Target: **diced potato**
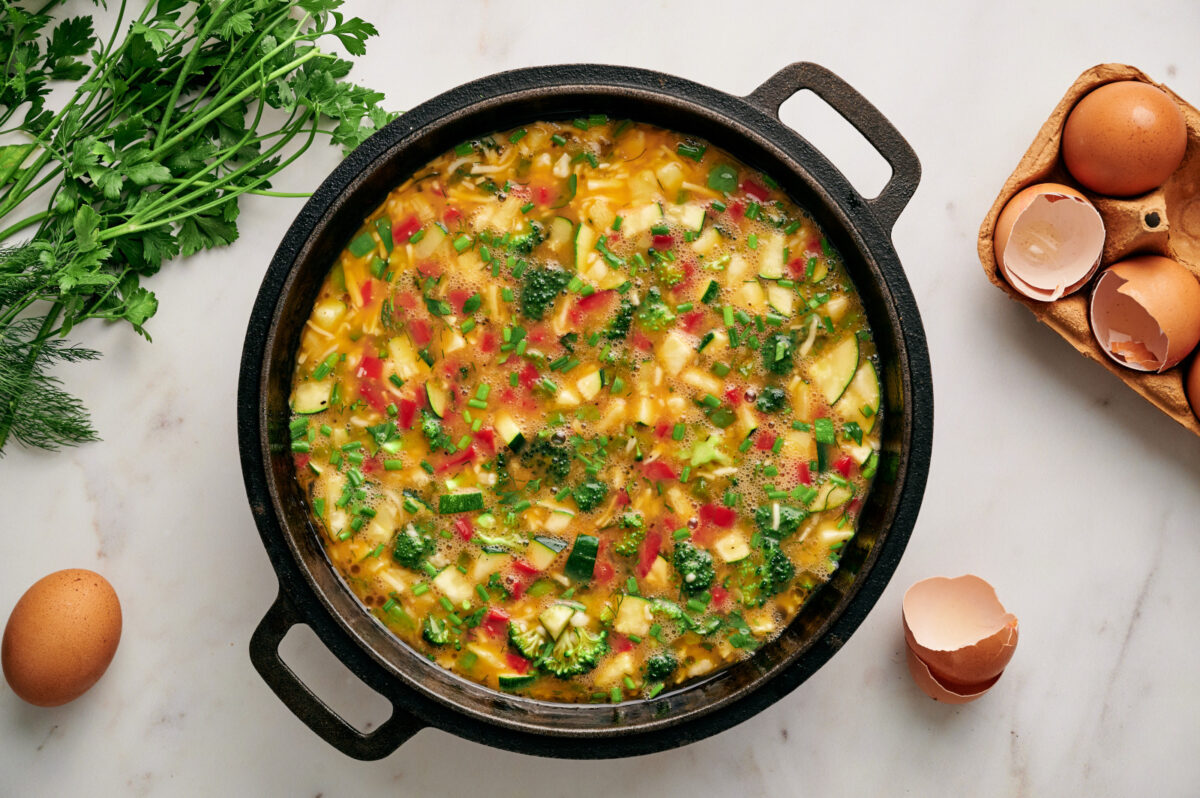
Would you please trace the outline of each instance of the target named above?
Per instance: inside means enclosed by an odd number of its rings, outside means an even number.
[[[696,353],[691,343],[681,333],[672,330],[662,340],[658,348],[657,355],[659,360],[668,374],[673,377],[678,375],[685,366],[695,357]]]
[[[681,373],[681,380],[701,392],[720,396],[724,389],[724,383],[713,374],[690,367]]]
[[[667,590],[670,586],[670,566],[663,557],[657,556],[648,574],[643,578],[642,582],[646,591],[658,591]]]
[[[733,254],[724,272],[724,281],[727,288],[736,288],[741,285],[748,271],[749,267],[745,259],[738,254]]]
[[[810,432],[789,430],[785,435],[785,441],[782,453],[789,457],[804,461],[814,459],[816,455],[815,440]]]
[[[826,315],[828,315],[835,324],[841,322],[850,306],[850,302],[847,296],[840,294],[833,297],[825,304],[823,309]]]
[[[595,428],[598,433],[605,433],[610,430],[618,427],[624,422],[627,403],[622,399],[613,399],[609,403],[604,415],[595,424]]]
[[[545,531],[552,533],[559,533],[565,530],[572,520],[572,516],[562,512],[550,512],[543,524]]]
[[[655,200],[660,191],[655,175],[648,169],[637,173],[630,178],[629,185],[631,195],[638,203],[647,203]]]
[[[404,591],[407,586],[406,581],[402,573],[399,569],[391,568],[382,570],[378,573],[377,578],[385,594],[393,592],[400,593]]]
[[[560,407],[577,407],[581,402],[579,395],[569,388],[560,388],[556,395],[556,404]]]
[[[637,671],[632,651],[626,651],[611,658],[606,662],[600,665],[594,672],[593,681],[599,687],[605,689],[609,688],[621,682],[625,675],[635,675]]]
[[[470,599],[474,594],[474,584],[455,567],[446,567],[433,579],[432,584],[453,602],[457,604]]]
[[[669,161],[657,169],[656,174],[659,182],[669,198],[677,195],[682,185],[684,177],[682,168],[676,161]]]
[[[720,242],[720,237],[714,227],[707,227],[692,244],[692,248],[697,253],[705,256],[709,256]]]
[[[628,635],[647,636],[653,620],[649,602],[637,596],[623,596],[613,626],[614,630],[621,634]]]
[[[766,311],[766,297],[762,285],[756,280],[750,280],[742,283],[739,295],[740,301],[755,313],[760,313]]]
[[[344,315],[347,309],[345,304],[337,299],[329,298],[318,303],[315,307],[313,313],[313,319],[317,326],[323,329],[332,331]]]
[[[648,396],[641,396],[636,400],[635,407],[635,421],[640,424],[647,426],[653,426],[657,421],[659,413],[657,401]]]
[[[458,331],[448,327],[443,333],[443,350],[447,355],[462,349],[467,345],[465,341]]]

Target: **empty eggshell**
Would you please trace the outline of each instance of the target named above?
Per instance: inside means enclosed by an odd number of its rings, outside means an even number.
[[[1178,364],[1200,341],[1200,285],[1195,276],[1177,261],[1161,256],[1143,255],[1129,258],[1113,265],[1102,273],[1093,291],[1090,306],[1090,320],[1093,333],[1102,350],[1116,362],[1135,370],[1161,372]]]
[[[966,575],[956,578],[936,577],[917,582],[906,592],[903,602],[903,619],[906,643],[940,682],[963,686],[978,686],[997,678],[1011,660],[1018,639],[1018,623],[1016,617],[1004,609],[991,585],[977,576]]]
[[[911,676],[921,690],[928,696],[940,702],[950,704],[963,704],[976,700],[986,693],[999,679],[998,675],[980,685],[960,686],[939,681],[911,648],[906,645],[907,662]]]
[[[1099,266],[1105,238],[1104,222],[1096,208],[1076,189],[1055,182],[1031,185],[1014,195],[998,217],[993,238],[995,257],[1000,270],[1010,284],[1025,296],[1040,301],[1054,301],[1083,287]]]

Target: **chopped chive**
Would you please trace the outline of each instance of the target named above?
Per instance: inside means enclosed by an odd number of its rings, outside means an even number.
[[[618,215],[614,219],[614,220],[610,228],[614,231],[620,231],[623,219],[624,218]]]
[[[686,426],[682,423],[676,423],[673,429],[672,436],[673,440],[678,441],[682,440],[686,432]]]
[[[557,146],[562,146],[566,144],[566,139],[560,134],[555,133],[551,138],[552,143]]]
[[[488,405],[486,401],[475,399],[470,399],[467,403],[469,407],[477,409],[486,409]]]
[[[385,470],[390,471],[400,470],[403,466],[403,461],[396,459],[387,459],[383,461]]]
[[[469,318],[460,325],[461,332],[465,335],[475,328],[476,324],[475,320],[473,318]]]
[[[413,587],[412,592],[414,596],[419,596],[429,591],[430,587],[427,583],[419,583]]]
[[[521,205],[521,210],[522,214],[526,214],[536,206],[533,202],[528,202],[522,206]]]
[[[417,244],[424,238],[425,234],[425,229],[419,229],[411,235],[408,240],[410,244]]]
[[[527,135],[527,129],[520,129],[510,134],[509,139],[509,143],[515,144]]]
[[[758,243],[758,238],[757,234],[751,233],[747,238],[746,243],[749,248],[753,250],[757,249]]]

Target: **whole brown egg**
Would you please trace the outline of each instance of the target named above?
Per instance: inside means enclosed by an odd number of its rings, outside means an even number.
[[[33,584],[17,602],[5,627],[0,653],[4,675],[14,693],[31,704],[47,707],[60,705],[76,699],[93,686],[106,670],[114,655],[121,635],[122,619],[120,604],[111,584],[99,574],[85,569],[69,569],[50,574]]]
[[[1082,98],[1069,114],[1063,131],[1062,157],[1071,175],[1088,189],[1101,194],[1120,197],[1143,194],[1163,184],[1179,166],[1184,156],[1187,144],[1186,121],[1178,104],[1166,93],[1154,86],[1138,81],[1119,81],[1098,87]]]

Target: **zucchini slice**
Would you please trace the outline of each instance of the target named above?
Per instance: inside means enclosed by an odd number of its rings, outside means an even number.
[[[309,415],[320,412],[328,408],[332,394],[333,384],[332,380],[315,382],[311,381],[302,383],[294,389],[292,397],[292,410],[299,414]]]
[[[564,568],[565,573],[568,577],[580,581],[586,581],[592,578],[599,547],[599,538],[593,535],[581,534],[576,539]]]
[[[479,491],[454,494],[443,494],[439,496],[439,506],[438,510],[440,514],[452,514],[465,512],[480,511],[484,509],[483,494]]]
[[[557,640],[565,629],[568,623],[577,610],[573,606],[566,604],[554,604],[540,614],[539,620],[546,629],[552,639]]]
[[[525,437],[513,418],[507,412],[498,412],[495,419],[495,428],[510,450],[518,453],[525,444]]]
[[[858,368],[850,384],[838,402],[834,409],[844,420],[857,422],[865,434],[870,434],[874,429],[878,421],[880,402],[880,387],[877,373],[874,366],[870,360],[864,360]]]
[[[811,366],[809,371],[813,384],[822,394],[831,407],[836,404],[852,381],[859,364],[859,345],[857,336],[849,334],[832,346],[821,352]]]
[[[533,566],[543,571],[549,568],[562,550],[566,547],[566,543],[560,539],[542,536],[536,536],[528,545],[526,551],[526,557]]]
[[[527,687],[533,683],[536,679],[536,674],[531,673],[529,674],[502,674],[498,675],[498,683],[501,690],[515,690]]]
[[[582,271],[586,265],[588,256],[594,247],[597,239],[595,231],[584,222],[581,222],[575,230],[574,245],[574,258],[576,271]]]
[[[425,389],[431,411],[439,418],[444,418],[447,410],[448,400],[449,396],[447,390],[430,382],[426,382]]]

